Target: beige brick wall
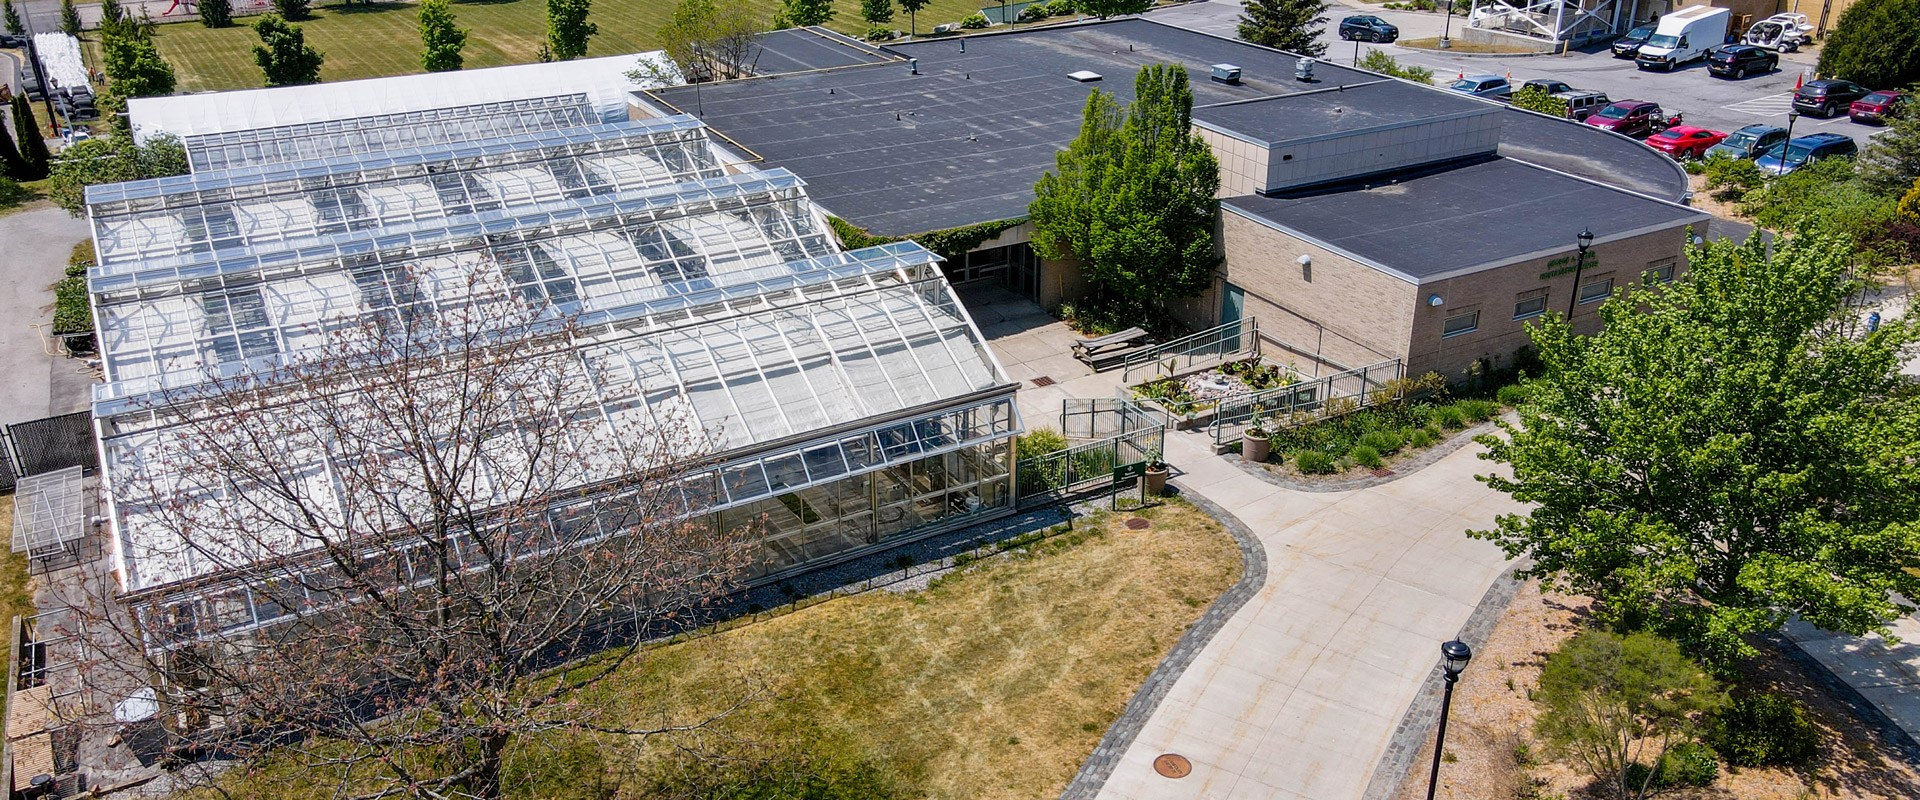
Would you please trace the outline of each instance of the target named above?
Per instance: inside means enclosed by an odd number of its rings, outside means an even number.
[[[1410,283],[1274,229],[1232,211],[1222,209],[1223,279],[1246,291],[1245,315],[1255,317],[1264,336],[1291,345],[1299,355],[1318,357],[1351,367],[1407,355],[1416,288]],[[1296,261],[1301,254],[1311,255],[1311,266],[1304,268]],[[1217,291],[1211,315],[1218,317],[1219,303]]]
[[[1265,145],[1250,142],[1196,125],[1191,130],[1210,146],[1220,165],[1218,197],[1223,198],[1253,194],[1259,191],[1267,179],[1267,149]]]

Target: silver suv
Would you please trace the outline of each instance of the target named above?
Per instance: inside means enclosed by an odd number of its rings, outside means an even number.
[[[1583,122],[1588,116],[1612,103],[1605,93],[1594,91],[1577,90],[1557,93],[1553,97],[1567,101],[1567,118]]]

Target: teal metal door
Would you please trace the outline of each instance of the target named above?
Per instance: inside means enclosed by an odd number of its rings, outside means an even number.
[[[1244,290],[1227,282],[1224,287],[1222,307],[1219,324],[1224,325],[1240,321],[1243,317],[1244,311]]]

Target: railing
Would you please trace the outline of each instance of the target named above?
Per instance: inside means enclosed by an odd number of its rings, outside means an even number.
[[[1215,445],[1219,446],[1239,436],[1254,419],[1264,419],[1275,425],[1302,423],[1326,418],[1335,409],[1350,406],[1332,401],[1351,399],[1355,401],[1350,407],[1356,409],[1372,404],[1371,394],[1403,376],[1405,365],[1398,359],[1392,359],[1286,386],[1224,400],[1215,408],[1211,427]]]
[[[1241,354],[1258,355],[1260,341],[1256,319],[1249,317],[1174,340],[1126,357],[1123,363],[1123,384],[1131,384],[1137,368],[1147,379],[1168,377],[1204,364],[1224,362],[1230,356]]]
[[[1070,398],[1063,401],[1059,431],[1070,441],[1103,439],[1130,433],[1143,429],[1170,424],[1167,415],[1140,402],[1123,398]]]
[[[1112,480],[1113,467],[1147,460],[1150,454],[1161,452],[1164,442],[1164,426],[1157,425],[1017,462],[1015,470],[1017,506],[1024,508],[1042,506]]]

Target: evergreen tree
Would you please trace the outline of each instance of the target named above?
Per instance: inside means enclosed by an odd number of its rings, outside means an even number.
[[[1035,244],[1050,259],[1076,255],[1087,261],[1082,273],[1104,291],[1138,305],[1193,296],[1208,286],[1216,263],[1214,225],[1217,211],[1218,163],[1207,144],[1191,132],[1192,93],[1184,67],[1159,64],[1143,67],[1136,80],[1135,99],[1121,121],[1111,98],[1089,97],[1080,137],[1056,159],[1061,174],[1044,174],[1029,210],[1036,227]]]
[[[1902,192],[1920,177],[1920,108],[1903,114],[1890,122],[1886,131],[1870,140],[1859,159],[1858,174],[1868,187],[1880,194],[1894,194]]]
[[[776,29],[824,25],[836,16],[832,6],[833,0],[783,0],[773,19],[772,27]]]
[[[266,14],[252,26],[261,39],[263,44],[253,47],[254,59],[263,71],[266,87],[274,87],[318,83],[324,54],[305,43],[301,26],[288,23],[277,14]]]
[[[1920,79],[1920,24],[1920,0],[1858,0],[1846,9],[1833,29],[1828,33],[1818,61],[1818,71],[1824,76],[1845,79],[1870,87],[1901,87]]]
[[[1324,57],[1327,47],[1317,40],[1325,23],[1328,4],[1325,0],[1248,0],[1238,28],[1240,38],[1253,43],[1301,55],[1319,58]]]
[[[861,12],[862,18],[871,25],[877,25],[891,21],[895,15],[891,0],[862,0]]]
[[[293,21],[306,19],[310,14],[310,0],[273,0],[273,5],[277,13],[285,20]]]
[[[25,34],[24,24],[12,0],[4,0],[4,23],[6,31],[12,35],[19,36]]]
[[[160,54],[149,36],[138,35],[126,36],[117,35],[109,36],[103,35],[101,42],[104,65],[114,91],[126,97],[143,97],[172,94],[176,85],[175,70]]]
[[[1080,12],[1103,19],[1117,15],[1142,13],[1152,6],[1152,0],[1077,0],[1075,6]]]
[[[0,175],[16,181],[32,180],[28,176],[29,166],[15,145],[13,136],[6,130],[4,126],[0,126]]]
[[[231,0],[201,0],[198,4],[198,13],[203,26],[209,28],[223,28],[232,26]]]
[[[910,16],[910,35],[917,35],[917,11],[927,7],[932,0],[899,0],[900,8],[908,12]]]
[[[118,0],[101,0],[99,6],[101,14],[100,27],[104,28],[129,19]]]
[[[50,169],[51,157],[44,137],[40,131],[30,103],[24,93],[14,95],[12,103],[12,115],[15,126],[15,140],[27,169],[21,180],[39,180],[47,177]]]
[[[584,56],[587,50],[589,37],[597,34],[597,25],[589,21],[590,0],[547,0],[547,12],[548,26],[547,47],[553,60],[569,60]]]
[[[458,28],[448,0],[423,0],[420,7],[418,24],[423,46],[422,59],[423,68],[429,72],[453,71],[461,69],[463,65],[462,50],[471,31]]]
[[[61,15],[61,30],[69,35],[78,37],[82,31],[82,25],[80,17],[74,4],[73,0],[62,0]]]

